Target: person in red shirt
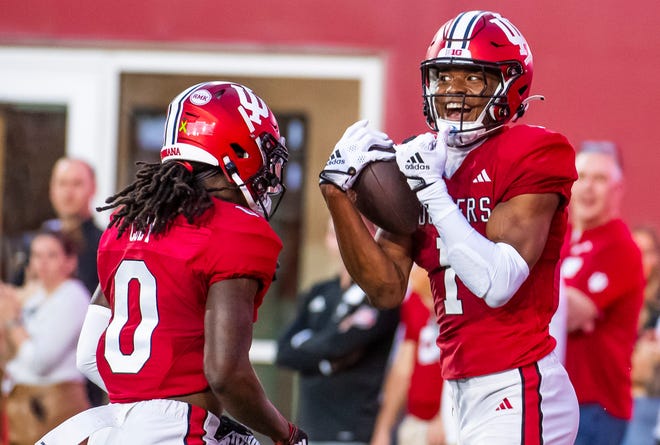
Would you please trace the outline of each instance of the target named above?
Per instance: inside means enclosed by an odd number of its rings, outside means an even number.
[[[516,27],[501,15],[486,11],[467,11],[444,23],[434,38],[421,65],[426,118],[434,133],[426,133],[395,147],[387,135],[361,121],[350,127],[336,145],[321,175],[320,188],[335,224],[342,255],[349,272],[377,307],[395,307],[403,301],[413,261],[429,272],[439,327],[442,375],[448,382],[459,427],[458,442],[464,444],[572,444],[577,427],[577,401],[567,373],[554,353],[555,339],[549,335],[549,322],[557,306],[558,259],[566,227],[566,209],[575,177],[575,151],[564,136],[541,127],[509,124],[523,115],[528,105],[533,69],[530,47]],[[376,241],[372,240],[354,204],[351,187],[366,163],[394,158],[423,206],[417,230],[411,235],[379,231]]]
[[[445,444],[445,433],[440,411],[443,382],[441,378],[440,351],[436,343],[438,328],[433,309],[433,298],[428,277],[425,271],[417,266],[413,266],[410,277],[410,289],[401,306],[401,337],[387,375],[383,390],[382,402],[370,445],[391,445],[392,431],[396,429],[396,443],[405,444],[421,444],[440,445]],[[399,425],[396,425],[405,407],[405,414]]]
[[[627,226],[618,216],[623,192],[623,175],[616,147],[608,142],[590,142],[585,144],[575,159],[579,177],[573,187],[573,197],[570,208],[570,225],[562,251],[561,269],[567,306],[566,368],[575,388],[580,406],[580,422],[576,444],[618,445],[622,440],[632,409],[631,376],[631,358],[637,335],[638,318],[643,299],[644,279],[640,252]]]
[[[282,172],[288,157],[275,117],[262,99],[244,85],[220,81],[197,84],[180,93],[169,105],[160,164],[142,164],[133,183],[105,201],[109,204],[99,210],[115,209],[98,247],[99,285],[85,319],[78,346],[78,366],[93,381],[108,391],[110,404],[74,417],[45,436],[42,443],[77,443],[89,436],[92,443],[119,444],[176,444],[255,443],[254,437],[243,437],[242,442],[215,436],[227,434],[223,411],[281,445],[307,444],[307,435],[290,422],[269,401],[248,358],[257,311],[273,279],[282,242],[268,223],[284,191]]]

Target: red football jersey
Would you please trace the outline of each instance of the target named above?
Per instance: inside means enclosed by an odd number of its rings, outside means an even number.
[[[204,214],[198,225],[189,225],[182,215],[165,235],[157,236],[127,230],[118,240],[116,227],[106,230],[102,236],[98,251],[98,266],[100,285],[112,308],[112,318],[97,347],[98,369],[107,387],[111,402],[129,402],[168,397],[202,391],[209,387],[203,372],[204,318],[207,293],[214,282],[237,277],[251,277],[262,283],[255,301],[255,314],[273,278],[282,243],[265,219],[248,209],[214,198],[214,207]]]
[[[590,297],[599,309],[594,331],[587,334],[580,330],[568,334],[566,346],[566,368],[576,391],[579,403],[598,403],[612,415],[624,419],[630,419],[632,407],[631,380],[631,356],[637,336],[637,321],[643,299],[644,281],[640,252],[624,222],[617,219],[595,228],[583,232],[579,238],[573,240],[569,230],[562,252],[562,277],[567,287],[573,287]]]
[[[448,191],[469,223],[476,231],[485,236],[486,223],[497,204],[523,194],[557,193],[563,199],[553,219],[544,251],[527,279],[507,304],[499,308],[491,308],[467,289],[446,261],[446,252],[436,229],[424,211],[420,218],[420,227],[414,235],[413,260],[429,272],[439,326],[438,344],[442,352],[441,361],[444,379],[467,378],[515,368],[537,361],[554,349],[555,341],[549,334],[549,323],[558,303],[558,261],[566,225],[566,205],[569,200],[572,183],[576,180],[575,151],[565,137],[540,127],[517,125],[502,130],[467,155],[456,172],[446,180]]]
[[[443,384],[440,365],[440,351],[436,343],[438,332],[438,325],[432,310],[427,307],[417,293],[412,292],[404,301],[401,307],[401,322],[405,327],[404,339],[412,341],[417,344],[415,360],[408,391],[407,406],[407,412],[419,418],[427,420],[432,419],[439,411]]]

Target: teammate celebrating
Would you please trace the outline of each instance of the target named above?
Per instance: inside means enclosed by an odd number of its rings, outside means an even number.
[[[387,158],[387,152],[369,147],[393,145],[389,138],[360,121],[336,145],[333,158],[321,175],[321,190],[334,221],[343,258],[351,274],[376,306],[393,307],[402,301],[413,261],[428,271],[431,280],[440,332],[437,342],[441,350],[442,376],[448,380],[459,427],[459,444],[573,444],[577,428],[577,401],[568,376],[553,352],[555,341],[550,335],[548,325],[557,305],[557,264],[566,224],[566,208],[576,175],[574,150],[564,136],[539,127],[509,124],[521,117],[528,106],[532,75],[532,55],[526,40],[513,24],[495,12],[468,11],[450,20],[439,29],[421,66],[426,119],[437,135],[429,132],[396,147],[395,159],[424,207],[417,230],[410,237],[379,231],[377,242],[372,241],[347,191],[363,167],[372,160]]]
[[[107,389],[111,404],[72,419],[44,437],[43,443],[77,443],[91,434],[90,443],[123,444],[220,444],[214,435],[226,434],[226,421],[218,432],[222,410],[279,444],[306,445],[306,434],[284,418],[267,397],[248,359],[254,319],[274,276],[281,241],[267,222],[285,191],[281,175],[288,156],[274,116],[263,100],[243,85],[228,82],[208,82],[189,87],[170,103],[160,164],[143,164],[134,183],[108,199],[106,209],[115,209],[100,242],[98,257],[100,285],[90,306],[78,347],[78,364],[91,379]]]

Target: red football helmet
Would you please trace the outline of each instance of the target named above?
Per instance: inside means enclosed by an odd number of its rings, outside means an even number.
[[[194,161],[220,167],[228,179],[239,187],[251,208],[268,219],[275,211],[285,191],[282,175],[284,166],[288,158],[288,151],[284,144],[275,117],[264,101],[248,88],[234,82],[216,81],[197,84],[182,92],[170,103],[166,122],[164,144],[160,152],[161,162],[176,160]]]
[[[468,146],[478,141],[505,124],[522,116],[526,109],[533,75],[532,53],[524,37],[513,24],[497,13],[485,11],[470,11],[462,13],[445,23],[437,32],[427,51],[426,58],[421,65],[425,116],[430,127],[437,132],[442,124],[452,127],[448,142],[454,146]],[[436,88],[437,74],[439,70],[447,70],[453,67],[480,70],[488,73],[499,79],[499,84],[493,93],[469,94],[440,94]],[[443,119],[436,106],[436,98],[446,98],[450,96],[465,105],[466,97],[479,98],[490,98],[476,121],[464,122],[462,118],[460,122]]]

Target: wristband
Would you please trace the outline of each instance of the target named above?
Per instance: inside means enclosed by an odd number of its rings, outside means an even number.
[[[428,186],[418,191],[417,196],[419,200],[426,208],[433,222],[436,223],[454,211],[458,211],[458,207],[448,193],[446,185],[443,179],[441,179]]]

